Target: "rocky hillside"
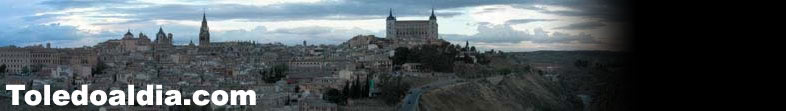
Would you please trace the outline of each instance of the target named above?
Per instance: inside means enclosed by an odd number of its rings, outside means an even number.
[[[576,97],[571,97],[556,84],[548,81],[537,74],[517,74],[504,76],[501,80],[497,81],[486,79],[478,79],[443,87],[426,92],[421,98],[419,109],[423,111],[476,111],[480,110],[501,111],[553,111],[576,110],[580,110],[579,103],[569,102]]]

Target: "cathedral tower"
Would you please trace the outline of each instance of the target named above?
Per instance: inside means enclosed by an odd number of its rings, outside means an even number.
[[[200,30],[199,37],[199,47],[205,47],[203,48],[209,47],[210,43],[210,38],[209,29],[207,25],[206,16],[205,12],[204,14],[203,12],[203,18]]]

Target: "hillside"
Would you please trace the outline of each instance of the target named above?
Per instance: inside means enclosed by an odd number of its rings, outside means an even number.
[[[421,101],[420,110],[425,111],[475,111],[482,110],[505,111],[549,110],[576,110],[573,103],[568,102],[568,97],[554,85],[536,74],[523,74],[521,75],[509,75],[497,83],[484,79],[474,80],[458,84],[437,89],[427,92],[422,96]]]
[[[421,99],[420,109],[427,111],[444,110],[485,110],[508,111],[544,110],[572,111],[581,110],[615,111],[628,109],[630,105],[621,105],[627,103],[626,98],[630,97],[628,91],[632,90],[630,77],[636,75],[629,73],[632,65],[625,52],[596,51],[537,51],[535,52],[516,52],[494,57],[489,65],[457,65],[456,72],[459,77],[472,80],[467,82],[455,84],[426,92]],[[505,78],[498,82],[482,79],[490,77],[500,77]]]

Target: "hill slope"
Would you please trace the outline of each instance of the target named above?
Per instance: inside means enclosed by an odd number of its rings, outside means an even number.
[[[554,84],[545,80],[537,74],[523,74],[521,75],[509,75],[497,83],[485,79],[475,80],[433,90],[425,93],[421,98],[421,103],[419,109],[423,111],[441,111],[445,110],[456,111],[472,111],[483,110],[506,111],[548,110],[576,110],[573,104],[567,101],[569,96],[564,96],[564,93]]]

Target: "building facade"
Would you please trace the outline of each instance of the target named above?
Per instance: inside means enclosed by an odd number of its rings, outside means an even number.
[[[438,36],[438,28],[437,19],[434,13],[433,8],[431,15],[428,20],[396,20],[392,13],[392,8],[386,20],[386,38],[391,40],[396,44],[400,46],[405,46],[409,47],[417,45],[430,44],[436,44],[441,43]]]
[[[66,48],[62,49],[54,48],[48,48],[41,45],[36,46],[20,47],[10,46],[0,47],[0,65],[6,65],[7,67],[8,74],[16,74],[26,72],[23,70],[31,71],[42,70],[46,70],[52,66],[56,66],[61,65],[70,66],[74,68],[92,68],[97,62],[97,56],[94,50],[90,48]],[[77,70],[78,73],[83,74],[91,73],[88,71],[81,70]]]

